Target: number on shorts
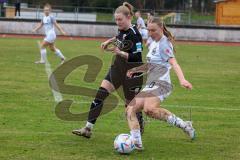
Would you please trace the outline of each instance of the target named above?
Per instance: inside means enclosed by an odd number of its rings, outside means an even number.
[[[152,82],[149,86],[149,88],[153,88],[155,84],[155,82]]]

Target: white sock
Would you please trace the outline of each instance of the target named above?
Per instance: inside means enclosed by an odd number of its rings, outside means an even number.
[[[140,129],[135,129],[137,130],[131,130],[130,132],[132,137],[134,141],[134,143],[138,144],[138,145],[142,146],[142,142]]]
[[[55,54],[63,60],[65,59],[64,54],[63,56],[62,52],[58,49],[57,48]]]
[[[47,62],[46,61],[47,50],[46,49],[42,49],[40,50],[41,56],[41,60],[39,61],[43,62]]]
[[[174,114],[172,115],[167,118],[167,122],[172,125],[176,126],[176,127],[184,129],[186,126],[186,122],[181,119],[182,118],[176,117]]]
[[[87,122],[86,125],[86,127],[92,130],[94,125],[95,124],[93,124],[89,122]]]

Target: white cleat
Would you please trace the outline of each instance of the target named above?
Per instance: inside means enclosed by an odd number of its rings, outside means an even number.
[[[135,145],[135,149],[139,151],[143,151],[144,149],[143,145],[141,144],[133,144]]]
[[[66,59],[61,59],[61,61],[60,65],[64,64]]]
[[[184,128],[184,132],[189,136],[191,140],[194,140],[196,136],[195,130],[192,125],[192,122],[190,121],[186,121],[186,127]]]
[[[43,61],[36,61],[35,64],[45,64],[45,62]]]

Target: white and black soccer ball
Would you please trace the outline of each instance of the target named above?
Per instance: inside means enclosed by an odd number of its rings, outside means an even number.
[[[134,142],[133,141],[130,135],[128,134],[121,134],[117,136],[114,141],[114,149],[118,152],[122,154],[128,154],[134,150],[135,148]]]

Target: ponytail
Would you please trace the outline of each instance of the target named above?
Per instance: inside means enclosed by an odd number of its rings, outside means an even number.
[[[130,14],[131,18],[134,14],[134,8],[130,3],[126,2],[124,2],[122,6],[120,6],[116,9],[115,13],[122,13],[126,16],[129,16]]]
[[[172,44],[173,46],[174,51],[176,54],[175,43],[175,38],[172,33],[168,30],[164,22],[163,23],[163,33],[168,39]]]
[[[175,43],[175,38],[172,33],[168,30],[164,22],[159,18],[154,18],[151,23],[155,23],[156,24],[163,29],[163,33],[168,39],[172,44],[173,46],[174,51],[176,54]]]

